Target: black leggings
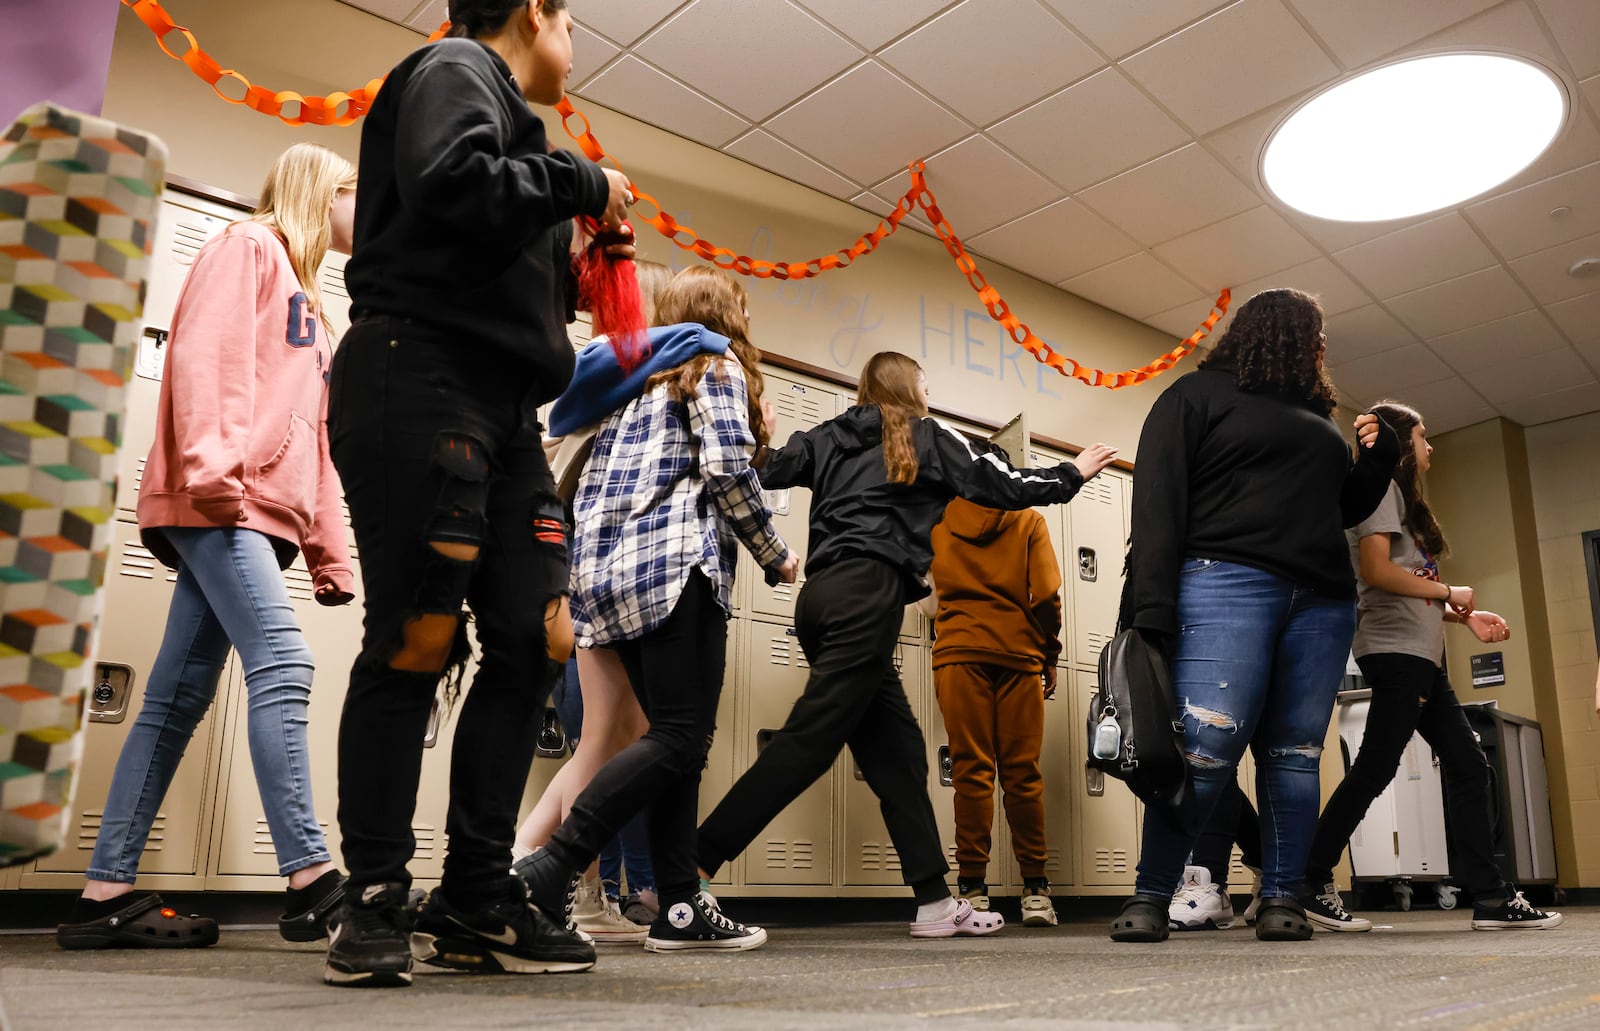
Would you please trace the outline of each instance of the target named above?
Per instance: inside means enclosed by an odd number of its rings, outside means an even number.
[[[1238,843],[1243,865],[1259,870],[1261,866],[1260,826],[1257,812],[1239,786],[1236,778],[1219,799],[1210,819],[1194,844],[1191,863],[1208,869],[1214,884],[1226,888],[1228,884],[1233,844]]]
[[[547,848],[572,869],[585,869],[638,811],[648,811],[651,854],[657,889],[663,906],[690,898],[699,888],[694,845],[700,779],[712,741],[725,667],[727,616],[718,604],[712,583],[697,568],[691,574],[669,618],[652,631],[614,645],[650,725],[646,734],[607,762],[575,800],[569,817],[551,836]]]
[[[1429,744],[1440,760],[1447,811],[1451,822],[1451,879],[1464,885],[1477,900],[1504,897],[1507,889],[1494,860],[1490,799],[1491,770],[1443,670],[1437,663],[1410,655],[1383,652],[1356,660],[1372,693],[1363,739],[1354,761],[1320,817],[1307,868],[1307,886],[1314,891],[1332,880],[1332,870],[1373,800],[1389,785],[1397,771],[1404,749],[1415,731]]]
[[[415,850],[413,821],[427,719],[440,679],[460,670],[468,654],[463,603],[472,609],[480,652],[478,670],[456,711],[443,885],[456,905],[474,907],[510,892],[510,849],[548,685],[544,610],[566,587],[566,554],[561,507],[541,446],[535,405],[542,392],[519,362],[480,341],[453,339],[395,318],[359,320],[346,335],[331,367],[329,428],[332,456],[345,488],[362,572],[365,612],[362,650],[352,670],[339,730],[339,816],[343,853],[354,893],[371,884],[411,881],[406,867]],[[460,625],[442,672],[408,672],[390,666],[407,643],[407,623],[423,615],[456,618]],[[432,546],[433,541],[479,548],[476,561],[450,559]]]
[[[949,896],[943,880],[948,871],[929,795],[926,745],[892,661],[904,604],[904,582],[898,570],[873,558],[846,559],[815,573],[801,589],[795,612],[797,637],[812,668],[804,690],[785,723],[699,828],[700,865],[710,874],[743,851],[775,816],[825,773],[846,745],[878,800],[888,832],[901,860],[903,877],[921,904]]]

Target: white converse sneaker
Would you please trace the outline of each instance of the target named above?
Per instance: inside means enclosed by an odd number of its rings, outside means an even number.
[[[624,918],[614,904],[605,898],[600,879],[584,880],[575,894],[572,915],[579,932],[598,944],[637,944],[643,942],[649,932],[648,928],[636,924]]]
[[[1004,927],[1004,918],[998,913],[977,911],[967,899],[954,899],[954,909],[946,917],[924,921],[913,921],[910,926],[910,936],[921,938],[947,938],[957,936],[978,936],[991,934]]]
[[[1228,929],[1234,924],[1234,916],[1231,900],[1223,887],[1213,883],[1209,871],[1204,867],[1186,866],[1182,885],[1169,904],[1169,925],[1173,930],[1187,931]]]
[[[1324,885],[1321,892],[1301,899],[1307,921],[1319,929],[1341,932],[1366,932],[1372,929],[1372,921],[1350,914],[1344,907],[1335,883],[1330,882]]]

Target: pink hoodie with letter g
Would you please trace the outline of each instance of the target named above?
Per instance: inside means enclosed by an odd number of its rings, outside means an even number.
[[[326,421],[332,348],[320,319],[300,286],[282,241],[273,230],[256,222],[238,222],[203,247],[195,259],[177,300],[161,386],[155,438],[142,479],[137,510],[143,543],[168,566],[176,567],[179,558],[159,531],[164,527],[242,527],[272,536],[282,567],[290,565],[298,546],[318,587],[328,585],[351,594],[354,582],[340,500],[340,486],[329,452]]]

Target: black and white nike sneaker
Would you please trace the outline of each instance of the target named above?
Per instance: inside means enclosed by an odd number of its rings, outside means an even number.
[[[411,916],[406,910],[407,890],[403,883],[365,885],[359,891],[348,886],[343,901],[328,920],[329,945],[323,979],[329,985],[352,987],[397,987],[411,984],[413,963],[409,935]]]
[[[582,972],[592,968],[596,959],[595,948],[564,928],[558,927],[527,901],[520,881],[513,882],[516,895],[469,913],[458,908],[437,888],[422,907],[411,940],[412,955],[420,962],[436,968],[486,974],[528,974]]]
[[[647,951],[660,952],[699,949],[718,949],[734,951],[745,951],[758,948],[766,942],[767,934],[762,927],[743,925],[726,917],[704,892],[699,892],[689,899],[663,904],[658,917],[651,927],[644,946]]]

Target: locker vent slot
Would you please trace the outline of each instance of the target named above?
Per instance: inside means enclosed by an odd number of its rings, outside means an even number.
[[[153,580],[162,577],[169,583],[176,583],[176,573],[168,570],[153,555],[146,547],[134,541],[126,541],[123,545],[122,558],[118,568],[119,575],[148,580]]]
[[[825,416],[822,410],[821,400],[823,395],[814,394],[802,385],[792,384],[788,392],[775,391],[769,395],[773,402],[775,411],[780,418],[793,420],[799,424],[798,429],[810,429],[831,415]]]
[[[891,844],[872,842],[862,842],[860,852],[860,867],[865,872],[900,872],[901,863],[896,850]]]
[[[323,289],[327,294],[348,300],[349,296],[343,269],[332,265],[325,265],[323,271]]]
[[[1047,848],[1045,867],[1046,872],[1052,882],[1061,883],[1066,883],[1067,879],[1061,874],[1065,868],[1063,864],[1063,851],[1059,848]]]
[[[1084,483],[1073,501],[1080,504],[1086,502],[1108,505],[1114,505],[1117,501],[1114,486],[1109,478],[1097,477]]]
[[[785,635],[769,637],[769,660],[772,665],[787,666],[803,669],[810,668],[795,638]]]
[[[413,832],[416,842],[414,858],[419,861],[426,861],[433,860],[437,855],[439,844],[437,840],[439,836],[436,828],[426,825],[413,825]]]
[[[314,579],[298,562],[283,572],[286,587],[291,600],[313,601],[315,597],[314,588]]]
[[[1128,851],[1122,848],[1112,849],[1101,848],[1095,850],[1095,869],[1098,874],[1121,874],[1126,873],[1130,871]]]
[[[275,850],[267,822],[263,816],[257,819],[255,825],[252,852],[259,855],[275,855]],[[319,820],[319,825],[325,836],[330,829],[327,821]]]
[[[172,251],[173,257],[177,264],[187,267],[192,264],[201,247],[209,240],[213,232],[213,227],[202,223],[195,223],[181,220],[176,223]]]
[[[1111,634],[1090,630],[1086,628],[1085,633],[1087,643],[1093,656],[1098,657],[1100,652],[1113,639]]]
[[[809,870],[813,868],[815,848],[814,842],[801,840],[791,842],[780,840],[767,840],[765,845],[764,868],[771,870]]]
[[[78,829],[77,848],[81,851],[93,851],[96,844],[103,819],[104,810],[82,810]],[[145,848],[145,852],[158,852],[164,849],[165,834],[168,817],[165,812],[158,812],[153,822]]]

